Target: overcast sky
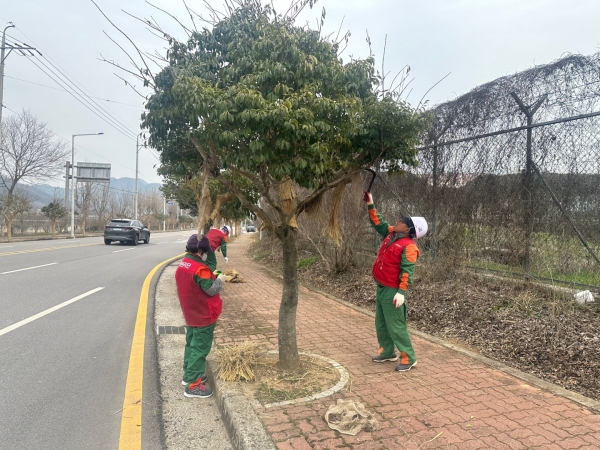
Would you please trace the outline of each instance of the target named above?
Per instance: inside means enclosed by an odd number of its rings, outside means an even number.
[[[349,30],[352,36],[343,57],[367,57],[370,51],[365,39],[368,30],[376,56],[380,59],[387,34],[386,70],[393,74],[406,65],[411,66],[412,90],[408,100],[415,105],[431,87],[446,75],[451,74],[426,95],[430,104],[445,102],[495,78],[555,60],[568,53],[595,54],[600,42],[600,0],[319,0],[313,9],[305,11],[298,20],[314,27],[322,9],[326,10],[325,33],[337,32],[343,19],[342,32]],[[143,100],[113,74],[118,70],[99,60],[100,55],[127,65],[126,56],[104,35],[104,30],[129,50],[127,42],[102,16],[90,0],[0,0],[0,25],[11,21],[18,27],[7,30],[7,35],[36,47],[47,58],[26,58],[13,53],[6,59],[4,90],[4,117],[28,109],[70,144],[72,134],[104,132],[103,136],[76,137],[76,161],[111,162],[113,177],[135,177],[135,136],[139,131]],[[142,0],[96,0],[104,12],[144,50],[163,52],[163,42],[149,33],[140,22],[126,15],[122,10],[141,17],[153,17],[172,34],[183,39],[185,35],[174,21]],[[124,128],[119,131],[87,109],[33,63],[50,65],[49,61],[78,84]],[[140,178],[148,182],[161,182],[155,167],[159,160],[149,151],[143,148],[140,152]],[[192,26],[180,0],[155,0],[154,4],[171,12],[187,25]],[[187,5],[201,14],[205,12],[201,0],[188,0]],[[288,0],[275,0],[275,6],[283,11]],[[222,0],[213,0],[213,4],[220,5]]]

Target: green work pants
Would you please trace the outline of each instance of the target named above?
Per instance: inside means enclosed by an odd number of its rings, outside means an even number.
[[[183,370],[184,371],[183,378],[185,382],[191,383],[197,380],[204,374],[206,367],[206,358],[211,350],[213,339],[213,333],[215,328],[216,322],[212,324],[204,327],[186,327],[186,344],[184,353]]]
[[[394,296],[398,291],[398,289],[378,285],[376,295],[376,310],[375,323],[378,342],[380,347],[379,351],[379,355],[383,357],[393,356],[395,352],[395,346],[400,352],[400,363],[405,364],[411,364],[416,361],[415,353],[410,340],[406,323],[406,318],[407,314],[406,303],[396,309],[393,303]]]

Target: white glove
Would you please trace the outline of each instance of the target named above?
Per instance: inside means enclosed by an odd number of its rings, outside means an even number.
[[[373,198],[371,193],[369,192],[365,192],[363,198],[363,199],[367,204],[368,205],[372,205],[373,203]]]
[[[222,283],[226,282],[226,276],[224,274],[220,274],[217,276],[217,280],[218,278]]]
[[[224,257],[225,262],[228,262],[228,257]]]
[[[393,303],[396,308],[397,308],[403,305],[405,301],[405,296],[402,294],[398,292],[399,293],[396,293],[393,299]]]

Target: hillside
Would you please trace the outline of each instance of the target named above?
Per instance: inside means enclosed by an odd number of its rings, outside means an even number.
[[[19,184],[18,187],[27,193],[33,199],[33,209],[38,210],[55,199],[64,199],[64,187],[57,187],[46,184],[30,185],[25,185]],[[135,178],[123,177],[125,178],[111,178],[110,187],[115,189],[135,192]],[[139,192],[157,191],[162,184],[156,183],[148,183],[142,179],[138,179]],[[3,191],[0,187],[0,193]]]

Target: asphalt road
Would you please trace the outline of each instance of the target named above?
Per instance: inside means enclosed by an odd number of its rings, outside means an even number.
[[[128,245],[113,244],[105,245],[101,237],[50,241],[35,241],[0,244],[0,449],[118,449],[120,424],[131,345],[142,284],[150,271],[159,263],[183,252],[187,238],[193,231],[172,233],[152,233],[150,244]],[[159,414],[155,414],[157,400],[155,368],[144,372],[143,448],[157,448],[160,440]],[[155,367],[151,352],[147,351],[146,367]]]

